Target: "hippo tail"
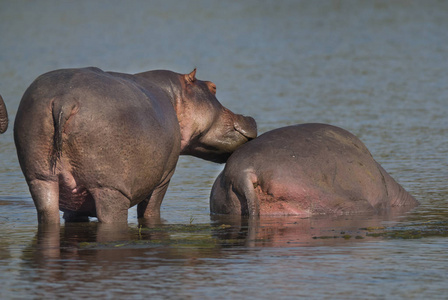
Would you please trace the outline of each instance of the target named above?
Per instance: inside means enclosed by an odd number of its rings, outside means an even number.
[[[78,110],[78,106],[77,103],[67,103],[63,101],[54,100],[52,103],[52,113],[54,129],[53,146],[50,165],[54,174],[56,170],[57,161],[61,159],[62,155],[62,148],[63,140],[62,136],[64,131],[65,125],[72,115],[76,114]]]

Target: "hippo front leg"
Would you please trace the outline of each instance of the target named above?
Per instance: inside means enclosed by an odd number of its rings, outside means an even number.
[[[170,180],[169,180],[163,184],[159,186],[152,192],[151,196],[146,199],[138,204],[137,209],[137,215],[139,219],[145,219],[160,218],[160,209],[162,201],[169,185]]]

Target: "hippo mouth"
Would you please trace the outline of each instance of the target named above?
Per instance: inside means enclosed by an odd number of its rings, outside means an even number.
[[[248,117],[240,115],[236,115],[236,118],[234,122],[234,129],[243,136],[249,141],[257,137],[257,126],[255,121],[252,117]]]
[[[186,147],[182,150],[181,154],[186,155],[191,155],[199,158],[217,163],[225,163],[233,152],[240,146],[249,141],[257,137],[257,126],[255,121],[252,117],[248,117],[240,115],[235,115],[229,120],[233,120],[233,127],[231,123],[226,126],[223,126],[217,130],[211,131],[213,133],[210,136],[204,135],[198,137]]]

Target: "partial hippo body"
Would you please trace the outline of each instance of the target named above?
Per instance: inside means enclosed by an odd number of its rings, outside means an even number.
[[[0,94],[0,134],[4,133],[7,130],[8,126],[8,115],[7,111],[6,106],[3,99]]]
[[[305,216],[331,214],[386,213],[395,207],[413,208],[419,203],[399,185],[373,158],[366,146],[354,135],[340,128],[324,124],[303,124],[276,129],[263,134],[241,147],[232,154],[225,167],[214,183],[210,199],[211,213],[216,214],[243,215],[290,215]]]
[[[38,222],[43,223],[59,223],[59,210],[63,211],[66,221],[86,221],[91,216],[105,223],[126,222],[129,208],[137,204],[138,218],[150,218],[158,215],[161,203],[175,169],[179,154],[191,155],[215,162],[225,162],[232,152],[245,142],[256,137],[256,124],[252,118],[234,114],[219,103],[215,96],[216,86],[212,82],[196,80],[194,71],[185,75],[163,70],[151,71],[133,75],[103,71],[97,68],[54,70],[37,78],[26,91],[22,99],[15,119],[14,134],[18,157],[38,213]]]

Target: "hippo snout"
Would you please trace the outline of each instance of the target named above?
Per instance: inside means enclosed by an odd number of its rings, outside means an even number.
[[[240,115],[235,115],[234,125],[234,129],[237,131],[249,140],[253,139],[257,137],[257,125],[255,120],[251,117]]]

